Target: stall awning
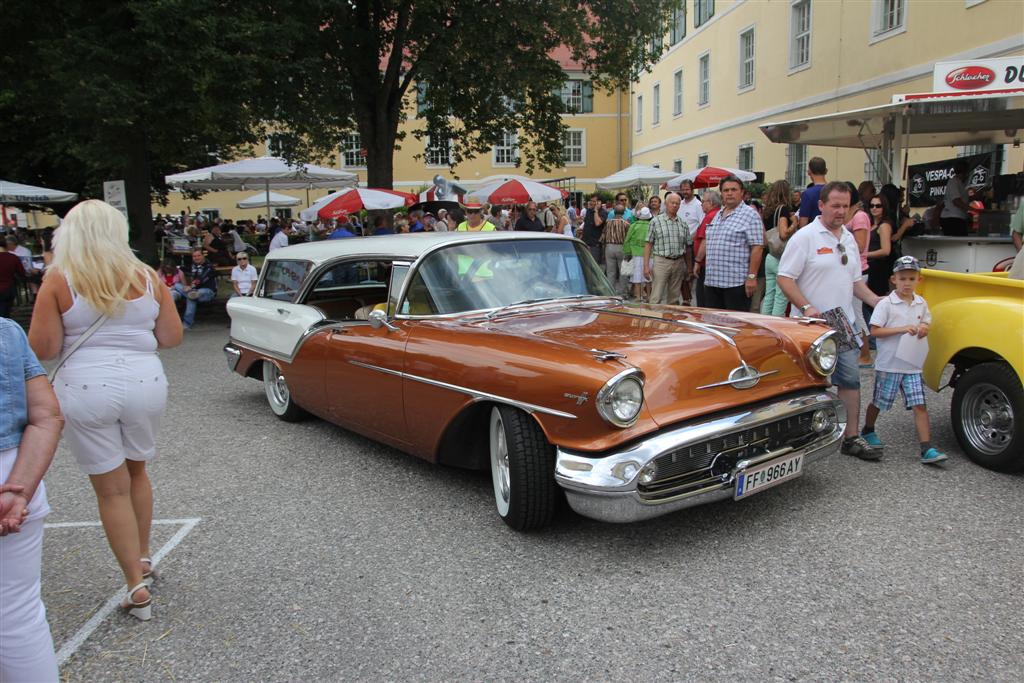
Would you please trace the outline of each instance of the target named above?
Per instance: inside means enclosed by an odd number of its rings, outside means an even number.
[[[880,148],[885,139],[897,133],[897,121],[903,120],[903,142],[905,147],[931,147],[991,144],[1012,144],[1024,138],[1024,94],[1015,93],[1008,95],[992,95],[965,97],[930,97],[796,120],[761,125],[761,131],[773,142],[856,148]]]

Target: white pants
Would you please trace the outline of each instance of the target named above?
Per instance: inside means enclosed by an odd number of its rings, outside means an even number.
[[[40,592],[40,579],[43,532],[43,520],[40,518],[23,523],[20,532],[0,538],[0,683],[58,681],[58,672],[52,638]]]

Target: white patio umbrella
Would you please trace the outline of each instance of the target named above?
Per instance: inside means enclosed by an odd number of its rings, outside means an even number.
[[[295,206],[301,203],[301,199],[291,196],[273,192],[262,192],[251,196],[238,202],[236,206],[242,209],[253,209],[265,206],[278,207],[286,207]]]
[[[262,156],[165,176],[168,185],[184,190],[239,190],[263,188],[268,195],[271,189],[282,189],[343,188],[356,186],[358,175],[346,171],[307,164],[293,165],[278,157]],[[266,205],[268,216],[270,212],[269,201]]]
[[[43,204],[66,203],[76,200],[79,195],[75,193],[0,180],[0,204],[8,203]]]
[[[649,185],[659,185],[672,179],[679,174],[672,171],[661,169],[656,167],[637,164],[630,166],[602,179],[597,180],[595,184],[598,189],[610,190]]]

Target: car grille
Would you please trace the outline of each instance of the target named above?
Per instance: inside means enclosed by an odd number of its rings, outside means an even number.
[[[638,492],[642,498],[654,501],[696,490],[727,483],[730,474],[737,462],[788,446],[799,449],[819,437],[812,427],[813,410],[731,433],[716,436],[710,439],[671,450],[655,458],[655,477],[651,483],[638,485]]]

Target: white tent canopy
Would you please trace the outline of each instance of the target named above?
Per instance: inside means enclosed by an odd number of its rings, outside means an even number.
[[[280,157],[262,156],[165,176],[167,184],[180,189],[201,190],[211,190],[282,189],[340,188],[356,186],[358,179],[357,175],[346,171],[307,164],[290,165]]]
[[[632,165],[604,178],[597,180],[595,184],[598,189],[611,190],[647,185],[659,185],[672,179],[679,174],[672,171],[644,165]]]
[[[241,209],[259,209],[267,206],[274,207],[288,207],[295,206],[301,203],[300,199],[295,197],[274,192],[265,191],[251,196],[238,202],[237,207]]]
[[[65,203],[75,201],[79,195],[75,193],[0,180],[0,203],[49,204]]]

